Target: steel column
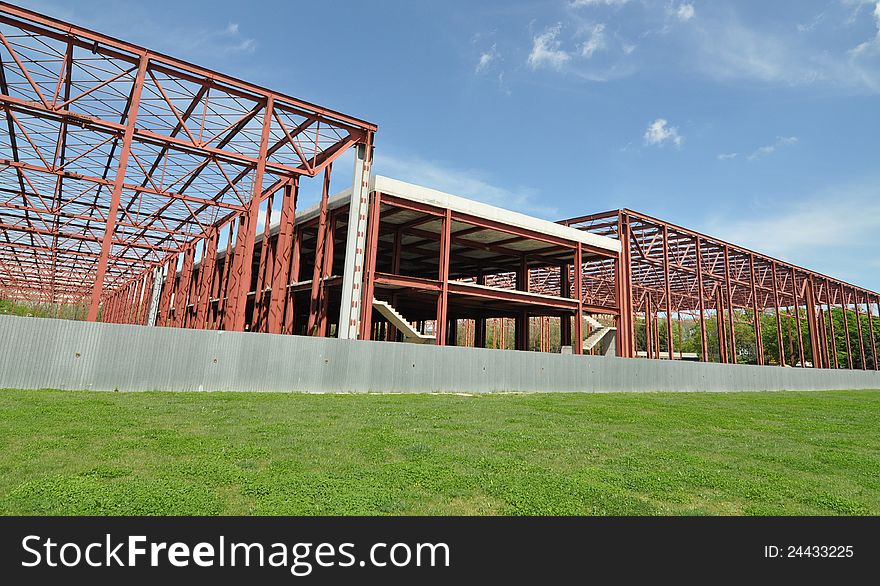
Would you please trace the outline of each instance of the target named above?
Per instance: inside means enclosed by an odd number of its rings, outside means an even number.
[[[865,348],[861,318],[860,303],[857,290],[853,289],[853,296],[856,319],[859,343],[859,351],[861,363],[861,367],[864,371],[867,369]]]
[[[235,260],[237,270],[233,271],[233,281],[231,285],[233,294],[230,299],[230,321],[232,331],[244,331],[246,323],[246,312],[248,293],[250,288],[252,272],[252,264],[255,236],[263,187],[263,181],[267,161],[272,118],[274,107],[274,98],[270,95],[265,103],[259,154],[255,171],[252,195],[247,212],[242,215],[243,224],[239,224],[239,239],[242,235],[240,230],[244,229],[244,237]]]
[[[871,310],[871,302],[870,298],[866,298],[866,304],[868,319],[868,325],[870,334],[873,365],[875,370],[880,370],[880,366],[878,366],[877,357],[877,343],[875,338],[873,313]]]
[[[97,320],[98,310],[103,292],[103,284],[109,260],[111,245],[116,225],[118,209],[126,173],[141,95],[149,59],[146,53],[142,52],[139,58],[138,70],[129,104],[124,134],[122,138],[122,148],[120,153],[116,176],[112,190],[110,207],[108,211],[105,229],[101,243],[101,247],[95,279],[93,286],[87,320],[93,322]]]
[[[193,270],[195,251],[195,246],[194,244],[187,247],[184,252],[183,261],[177,286],[175,300],[175,312],[171,327],[183,327],[185,322],[185,317],[188,307],[188,298],[189,288]]]
[[[358,145],[355,151],[354,176],[350,203],[341,299],[338,326],[338,337],[344,339],[356,338],[360,332],[361,310],[361,294],[369,196],[370,171],[372,154],[372,135],[369,135],[367,144]]]
[[[367,232],[365,243],[363,284],[363,295],[361,301],[361,339],[370,339],[372,320],[374,287],[379,239],[382,196],[378,191],[371,194],[370,205],[368,213]]]
[[[268,258],[270,249],[270,234],[272,213],[274,194],[270,194],[267,198],[266,203],[266,211],[264,219],[263,233],[261,242],[254,299],[254,305],[252,317],[252,331],[262,332],[266,331],[266,326],[263,314],[265,305],[265,293],[267,277]]]
[[[319,207],[317,230],[310,296],[309,314],[307,324],[307,335],[317,335],[321,299],[325,286],[323,275],[326,232],[327,232],[328,202],[329,198],[330,174],[331,168],[329,167],[325,170]]]
[[[774,304],[775,310],[778,350],[778,358],[780,366],[786,366],[785,350],[784,346],[782,330],[781,312],[779,292],[777,277],[777,263],[774,261],[771,266],[772,268],[773,290]]]
[[[578,355],[583,354],[583,348],[584,342],[582,330],[583,326],[583,296],[582,292],[583,276],[583,269],[582,246],[579,241],[575,250],[574,265],[574,288],[577,296],[578,306],[573,325],[572,339],[572,353]]]
[[[435,332],[435,340],[437,345],[445,345],[446,341],[447,316],[448,304],[449,280],[449,266],[451,243],[451,210],[447,209],[442,221],[442,229],[440,243],[439,273],[438,276],[441,285],[441,289],[438,295],[437,303]]]
[[[762,333],[761,316],[759,311],[758,294],[756,279],[754,259],[754,255],[749,255],[750,279],[754,327],[756,339],[756,359],[758,365],[764,365],[765,361]]]
[[[796,269],[792,267],[791,271],[792,285],[792,302],[795,313],[797,336],[799,361],[802,368],[806,366],[804,347],[802,336],[803,335],[799,306],[797,276]]]
[[[273,263],[268,322],[268,332],[278,334],[282,333],[284,315],[287,296],[287,287],[290,281],[290,274],[292,247],[299,182],[298,178],[292,178],[284,187],[278,235],[277,234]]]
[[[848,367],[851,371],[854,367],[850,333],[848,323],[848,305],[845,288],[840,284],[838,288],[841,298],[840,302],[843,318],[843,323],[845,334],[845,338],[847,354]]]

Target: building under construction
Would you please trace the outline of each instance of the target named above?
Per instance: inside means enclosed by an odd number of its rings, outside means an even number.
[[[32,308],[73,309],[79,319],[128,324],[557,352],[844,369],[878,369],[879,294],[634,211],[618,210],[551,222],[370,173],[377,125],[73,25],[3,3],[0,7],[0,98],[5,116],[0,135],[0,298]],[[322,192],[318,205],[304,210],[296,205],[302,184],[313,180]],[[348,151],[354,154],[354,174],[333,163]]]

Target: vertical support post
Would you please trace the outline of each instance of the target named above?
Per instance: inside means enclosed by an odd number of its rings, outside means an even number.
[[[705,287],[703,279],[702,244],[700,236],[696,236],[695,239],[697,279],[698,279],[699,310],[701,351],[701,357],[704,362],[709,362],[708,349],[708,342],[705,318]]]
[[[860,300],[859,299],[857,290],[853,289],[853,296],[859,342],[859,352],[861,363],[861,367],[863,370],[867,370],[865,348],[863,334],[863,330],[861,322]]]
[[[481,315],[482,316],[475,318],[474,347],[481,348],[485,348],[486,344],[487,319]],[[486,278],[480,269],[476,281],[478,285],[486,285]]]
[[[325,286],[323,275],[323,259],[325,251],[325,245],[328,210],[330,175],[331,165],[325,169],[319,210],[314,257],[310,295],[309,315],[307,325],[307,335],[317,335],[320,303]]]
[[[868,319],[868,326],[870,334],[871,346],[874,370],[880,370],[880,366],[878,366],[877,357],[877,344],[874,331],[874,320],[873,313],[871,309],[871,302],[870,297],[866,297],[866,304]]]
[[[520,310],[515,317],[515,349],[524,351],[529,349],[529,317],[526,310]],[[529,285],[529,273],[527,257],[523,254],[520,259],[520,266],[516,276],[516,288],[520,291],[528,291]]]
[[[437,345],[445,345],[447,333],[448,286],[449,276],[449,268],[451,241],[451,210],[447,208],[442,221],[442,229],[440,243],[439,271],[438,278],[440,280],[441,290],[438,295],[437,303],[435,333],[435,340]]]
[[[200,268],[200,281],[198,305],[194,327],[200,329],[206,327],[207,318],[211,300],[214,280],[216,269],[216,260],[219,232],[217,228],[212,228],[209,236],[206,242],[206,251],[202,265]]]
[[[615,277],[617,284],[617,303],[619,315],[616,321],[617,331],[617,356],[630,358],[635,356],[635,341],[632,296],[632,287],[630,265],[630,238],[628,221],[620,211],[617,216],[617,232],[621,247],[621,251],[615,262]]]
[[[284,186],[279,230],[276,240],[275,252],[273,263],[268,322],[268,332],[276,334],[282,333],[285,304],[288,296],[287,290],[290,279],[291,256],[294,233],[296,205],[298,195],[299,179],[295,176]]]
[[[230,286],[232,293],[229,302],[230,319],[232,331],[244,331],[246,320],[246,309],[252,274],[253,254],[257,221],[262,198],[263,184],[274,104],[274,99],[270,94],[265,105],[259,153],[254,178],[252,196],[246,213],[241,216],[236,254],[234,260],[235,265]]]
[[[379,240],[381,205],[382,197],[378,191],[374,191],[371,195],[368,217],[368,225],[365,243],[365,250],[363,280],[363,296],[361,302],[361,339],[370,339],[372,320],[375,275]]]
[[[663,264],[666,302],[665,307],[666,317],[667,345],[668,357],[670,361],[674,361],[674,348],[672,318],[672,294],[669,264],[669,235],[668,226],[663,224]]]
[[[728,363],[729,359],[727,345],[726,322],[723,289],[721,284],[716,284],[716,323],[718,334],[719,355],[721,363]]]
[[[300,277],[301,261],[301,252],[303,236],[302,230],[295,230],[293,249],[291,256],[290,276],[289,279],[290,283],[298,282]],[[284,317],[283,333],[294,334],[296,325],[296,316],[295,293],[293,288],[286,287],[284,294],[287,300],[287,305]]]
[[[866,299],[869,325],[869,330],[871,338],[871,344],[874,370],[880,370],[880,365],[878,365],[877,356],[877,343],[875,338],[874,325],[874,318],[871,309],[870,297]]]
[[[560,295],[565,298],[569,298],[571,294],[570,271],[570,266],[566,263],[560,266]],[[560,318],[560,325],[561,345],[566,346],[572,346],[571,327],[571,316],[565,315]]]
[[[823,309],[820,295],[815,294],[815,300],[817,311],[817,326],[819,331],[822,346],[823,368],[831,368],[831,356],[829,350],[829,345],[827,325],[825,318],[825,314]],[[824,289],[827,296],[829,293],[827,288]]]
[[[184,254],[183,262],[177,288],[177,293],[175,297],[175,313],[172,325],[174,327],[183,327],[188,307],[188,294],[193,270],[195,250],[195,244],[191,244],[185,249]]]
[[[350,203],[341,299],[340,304],[340,314],[338,322],[338,337],[344,339],[357,338],[361,317],[361,292],[369,199],[370,168],[372,155],[372,136],[368,136],[367,142],[356,147],[351,199]]]
[[[270,234],[274,193],[268,196],[261,243],[255,291],[253,315],[252,319],[253,325],[252,330],[260,332],[266,331],[266,325],[264,322],[263,317],[265,302],[266,276],[268,257],[270,249]]]
[[[822,307],[822,303],[816,298],[816,307],[818,315],[818,323],[820,327],[819,331],[819,335],[822,340],[822,364],[824,368],[831,368],[831,353],[828,349],[828,323],[825,319],[825,311]]]
[[[103,287],[115,230],[119,205],[132,143],[142,90],[149,60],[149,56],[145,52],[140,54],[138,69],[135,79],[129,104],[125,129],[122,139],[122,148],[120,152],[116,175],[111,194],[111,201],[109,206],[104,234],[102,238],[95,279],[93,285],[87,320],[91,322],[96,321],[103,291]]]
[[[750,281],[753,311],[754,327],[756,339],[756,349],[757,365],[765,365],[762,332],[761,317],[759,310],[763,303],[759,304],[757,297],[758,292],[755,269],[754,255],[749,253],[750,273]]]
[[[161,266],[155,268],[153,271],[152,284],[152,289],[150,297],[150,305],[145,326],[155,326],[160,304],[160,298],[162,291],[162,273]]]
[[[841,298],[840,304],[843,316],[843,325],[845,333],[845,338],[847,353],[848,367],[851,371],[853,368],[853,358],[850,333],[848,325],[848,315],[847,300],[845,288],[840,284],[838,288]]]
[[[732,364],[737,364],[737,353],[736,334],[735,330],[736,324],[732,284],[730,273],[730,267],[729,246],[724,244],[724,254],[725,276],[727,296],[727,307],[729,320],[730,348],[730,360]]]
[[[400,273],[402,246],[402,231],[398,228],[394,233],[394,237],[392,253],[392,264],[391,273],[398,276]],[[389,322],[387,330],[387,341],[396,341],[397,337],[397,329]],[[396,307],[398,302],[398,296],[396,292],[391,294],[392,305]]]
[[[142,325],[147,325],[147,320],[149,308],[152,301],[151,298],[154,276],[154,269],[149,269],[144,275],[142,291],[142,295],[136,318],[136,323]]]
[[[169,315],[171,301],[176,275],[176,270],[178,258],[178,254],[174,254],[169,260],[166,265],[166,273],[162,285],[162,289],[160,303],[158,309],[157,325],[162,326],[166,326]],[[157,280],[162,281],[162,279]]]
[[[833,360],[833,368],[838,369],[839,367],[839,360],[837,350],[837,344],[834,320],[833,317],[833,293],[830,282],[826,277],[825,281],[826,289],[826,308],[828,316],[830,335],[830,349]]]
[[[798,348],[798,354],[801,367],[805,367],[805,360],[804,345],[802,337],[802,327],[799,309],[798,286],[797,282],[796,269],[792,268],[791,272],[792,280],[792,290],[793,308],[795,312],[797,336]]]
[[[233,246],[233,238],[237,221],[234,219],[229,222],[229,228],[224,257],[224,261],[221,275],[218,284],[218,291],[217,293],[218,301],[215,314],[215,324],[218,329],[223,329],[227,322],[227,309],[229,302],[229,288],[230,276],[234,259],[236,253]]]
[[[820,345],[821,345],[820,334],[817,323],[816,306],[816,300],[812,277],[808,276],[805,280],[805,305],[808,329],[810,340],[811,355],[814,368],[822,368],[823,364],[823,360]]]
[[[322,268],[322,294],[320,297],[320,305],[318,315],[318,335],[325,338],[329,333],[329,321],[328,317],[329,303],[329,291],[327,281],[332,275],[333,269],[336,225],[338,214],[331,213],[328,218],[327,227],[327,232],[324,242],[324,250]],[[372,308],[372,298],[369,299],[370,311]]]
[[[447,335],[446,345],[453,346],[458,346],[458,320],[454,318],[448,319],[448,321],[446,329]]]
[[[779,291],[777,277],[777,263],[773,260],[772,265],[773,291],[776,323],[776,327],[778,350],[778,355],[779,363],[782,367],[786,365],[784,344],[783,340],[780,302]]]
[[[579,355],[583,353],[583,347],[584,343],[582,330],[583,326],[583,308],[582,279],[583,270],[582,251],[582,245],[579,241],[575,250],[574,263],[574,288],[577,300],[577,312],[574,320],[573,327],[572,353]]]
[[[626,294],[625,298],[628,317],[630,323],[630,327],[628,331],[629,337],[629,357],[636,357],[636,342],[635,319],[634,303],[635,293],[633,288],[631,242],[632,236],[629,215],[623,214],[623,222],[622,226],[624,230],[625,239],[623,243],[623,257],[625,260],[625,280]]]

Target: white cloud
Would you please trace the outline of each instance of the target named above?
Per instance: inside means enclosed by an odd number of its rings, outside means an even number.
[[[723,19],[700,18],[700,23],[689,28],[689,33],[681,38],[683,58],[691,61],[690,67],[719,82],[734,83],[750,82],[795,87],[814,85],[838,93],[880,93],[880,70],[854,58],[853,52],[843,52],[815,44],[808,35],[799,34],[792,28],[788,32],[753,28],[743,25],[733,13]]]
[[[676,17],[682,22],[686,22],[694,18],[695,14],[695,9],[693,5],[688,3],[682,3],[676,8],[675,13]]]
[[[426,160],[416,156],[396,156],[383,149],[377,151],[374,169],[377,173],[464,197],[473,199],[504,208],[555,220],[558,213],[557,207],[545,205],[545,200],[539,198],[540,194],[539,190],[527,187],[508,188],[497,185],[483,172],[478,170],[457,168],[441,162]]]
[[[591,58],[595,52],[606,48],[605,29],[605,25],[601,23],[592,26],[589,30],[589,35],[587,39],[580,47],[580,54],[584,57]]]
[[[877,30],[874,37],[860,44],[851,50],[851,54],[857,56],[880,49],[880,0],[878,0],[874,6],[873,16]]]
[[[813,18],[810,22],[806,23],[800,23],[796,25],[797,31],[801,33],[807,33],[812,31],[823,21],[825,17],[825,13],[823,11]]]
[[[659,118],[649,124],[644,134],[644,141],[646,145],[653,146],[662,146],[668,143],[673,144],[676,148],[680,148],[684,142],[684,138],[679,133],[677,127],[670,126],[667,120]]]
[[[504,77],[504,73],[502,70],[497,76],[497,82],[499,91],[505,95],[509,97],[512,93],[509,87],[506,83]]]
[[[561,49],[561,44],[558,38],[562,28],[561,22],[549,27],[542,33],[533,38],[533,46],[528,58],[527,63],[533,70],[543,66],[549,66],[556,69],[560,69],[571,59],[571,55],[566,51]]]
[[[738,157],[739,153],[734,152],[732,153],[722,153],[717,155],[717,159],[722,161],[726,160],[730,160],[734,159]]]
[[[738,209],[736,214],[706,220],[702,231],[754,250],[876,290],[880,287],[880,273],[873,269],[865,267],[865,259],[871,259],[880,247],[880,182],[840,186],[822,190],[803,199],[781,206],[775,198],[765,197],[763,206],[750,210]],[[860,210],[858,214],[845,214],[829,213],[829,201],[838,209]]]
[[[777,137],[777,140],[773,144],[762,146],[758,148],[747,156],[748,160],[753,160],[773,153],[779,148],[795,144],[799,138],[792,136],[790,137]]]
[[[570,5],[575,8],[604,5],[605,6],[620,6],[628,3],[631,0],[571,0]]]
[[[497,44],[493,44],[491,48],[487,51],[482,53],[475,68],[475,72],[479,74],[485,72],[491,63],[499,57],[497,49]]]
[[[819,68],[810,67],[801,56],[796,54],[786,42],[775,36],[756,32],[735,22],[730,22],[723,25],[712,24],[705,27],[700,31],[700,39],[697,49],[698,64],[704,73],[723,81],[750,79],[771,82],[782,81],[792,86],[816,80],[822,75]]]
[[[27,1],[28,8],[99,31],[112,32],[113,36],[180,58],[197,61],[227,56],[252,54],[258,49],[258,42],[253,38],[244,36],[239,23],[229,22],[224,26],[211,27],[183,25],[173,15],[169,17],[167,13],[155,14],[155,8],[150,2],[130,3],[123,9],[108,10],[101,3],[71,2],[58,2],[51,0]]]

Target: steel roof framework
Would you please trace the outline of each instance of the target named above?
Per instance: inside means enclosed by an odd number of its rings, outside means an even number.
[[[88,319],[116,322],[153,323],[147,314],[156,310],[160,323],[177,326],[291,332],[293,290],[297,290],[303,231],[293,229],[300,178],[323,176],[322,210],[314,221],[313,266],[301,268],[310,274],[309,331],[326,311],[336,220],[326,209],[332,163],[349,148],[357,147],[366,182],[376,125],[109,37],[0,2],[0,104],[6,120],[0,123],[0,293],[6,297],[53,304],[84,304]],[[554,267],[491,275],[488,280],[497,288],[572,293],[584,307],[606,308],[618,327],[618,355],[636,356],[638,318],[644,322],[647,356],[676,358],[672,319],[684,314],[700,321],[701,359],[708,360],[707,318],[716,318],[720,361],[737,362],[736,326],[747,318],[755,329],[757,363],[766,364],[761,315],[775,315],[778,347],[785,345],[782,315],[795,322],[797,343],[788,332],[789,365],[843,368],[879,366],[873,325],[880,314],[880,294],[628,209],[568,219],[560,223],[622,241],[621,257],[584,260],[579,271]],[[280,232],[268,238],[274,199],[282,199]],[[463,234],[449,232],[446,254],[455,256]],[[265,212],[264,237],[255,248],[257,217]],[[351,231],[361,237],[380,226],[367,224]],[[844,332],[835,331],[834,311],[843,315]],[[361,337],[370,336],[369,316],[361,325]],[[255,295],[250,321],[246,317],[249,295]],[[666,347],[661,351],[660,328],[666,329]],[[218,255],[218,246],[226,239],[227,254]],[[840,362],[837,349],[845,346],[846,358]],[[366,210],[351,217],[366,222]],[[862,328],[863,316],[872,327]]]
[[[87,303],[89,319],[96,320],[101,303],[123,288],[147,290],[153,269],[198,248],[203,252],[228,225],[243,248],[241,258],[251,255],[259,205],[278,191],[294,184],[299,177],[312,177],[328,171],[332,162],[353,145],[371,145],[375,125],[76,26],[0,2],[0,104],[7,119],[0,129],[0,285],[7,296],[47,303]],[[232,271],[233,286],[250,282],[248,262]]]
[[[635,211],[622,209],[564,220],[563,224],[622,240],[622,261],[628,278],[621,296],[621,315],[641,316],[647,327],[645,351],[649,357],[659,358],[661,354],[659,328],[666,327],[665,358],[674,359],[676,350],[672,322],[685,313],[700,321],[701,355],[705,361],[709,353],[706,318],[717,315],[719,354],[722,362],[737,362],[736,324],[747,314],[756,334],[756,353],[758,365],[768,363],[763,345],[761,315],[767,313],[775,317],[778,348],[784,348],[786,334],[795,359],[786,361],[786,351],[779,352],[781,365],[811,364],[818,368],[880,368],[877,359],[877,342],[873,327],[862,328],[863,315],[872,325],[880,315],[880,294]],[[620,328],[623,355],[636,356],[636,324],[634,319]],[[785,315],[794,316],[795,333],[786,332],[782,322]],[[844,332],[836,331],[832,312],[842,314]],[[841,364],[836,348],[845,348],[846,360]],[[855,334],[850,333],[849,320],[855,320]],[[663,324],[658,318],[658,313],[666,316]]]

